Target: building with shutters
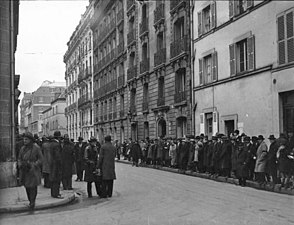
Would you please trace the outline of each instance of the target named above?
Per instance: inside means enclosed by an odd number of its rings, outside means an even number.
[[[182,137],[192,132],[191,113],[190,43],[190,1],[137,1],[133,0],[107,1],[96,0],[94,20],[91,27],[94,33],[94,78],[95,128],[101,141],[107,133],[120,141],[130,138],[134,140],[143,139],[147,137],[154,138],[161,137]]]
[[[95,135],[94,129],[93,112],[93,37],[90,25],[94,11],[94,1],[90,1],[80,21],[67,44],[68,48],[64,56],[64,62],[66,66],[65,78],[66,82],[66,90],[65,94],[67,101],[67,106],[65,110],[65,114],[67,119],[67,132],[71,139],[78,140],[78,137],[82,137],[86,140]]]
[[[192,33],[193,45],[193,125],[196,134],[204,133],[210,136],[214,135],[218,132],[229,135],[235,128],[249,135],[262,134],[266,136],[273,134],[277,136],[281,133],[293,134],[294,130],[294,57],[293,16],[294,3],[290,1],[279,2],[275,1],[258,1],[248,0],[246,1],[195,1],[193,9],[193,29]]]

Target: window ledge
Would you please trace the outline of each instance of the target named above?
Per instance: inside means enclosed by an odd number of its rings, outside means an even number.
[[[187,100],[177,103],[174,104],[174,107],[179,107],[180,106],[187,105]]]
[[[277,67],[272,69],[273,74],[275,72],[276,72],[287,69],[292,68],[294,67],[294,62],[290,62],[292,63],[282,64],[284,65],[278,65]]]

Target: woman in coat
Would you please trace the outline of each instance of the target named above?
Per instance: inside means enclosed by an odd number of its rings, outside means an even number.
[[[41,172],[42,158],[43,158],[41,150],[39,146],[33,142],[34,140],[33,135],[29,132],[28,132],[24,134],[24,145],[21,149],[19,154],[18,163],[20,170],[20,178],[21,184],[25,187],[28,199],[30,203],[29,205],[30,209],[34,209],[35,205],[35,202],[37,194],[37,186],[41,184]]]
[[[261,135],[259,135],[258,138],[259,146],[256,153],[256,161],[255,168],[254,172],[256,173],[256,177],[257,181],[260,185],[263,184],[265,184],[265,173],[267,158],[267,152],[268,148],[265,142],[264,141],[264,137]]]

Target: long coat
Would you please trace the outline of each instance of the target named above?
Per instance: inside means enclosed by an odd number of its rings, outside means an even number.
[[[237,169],[237,162],[238,156],[239,150],[238,152],[238,147],[237,143],[232,143],[232,148],[231,159],[232,171],[236,171]]]
[[[270,144],[270,145],[268,153],[267,158],[266,172],[269,174],[277,174],[277,159],[276,155],[279,147],[277,142],[275,141]]]
[[[62,154],[61,152],[62,160],[62,177],[67,178],[65,177],[70,177],[72,176],[74,160],[74,144],[70,142],[68,143],[64,143],[63,147],[62,148]]]
[[[209,143],[208,147],[207,158],[207,164],[208,162],[207,166],[209,167],[212,167],[213,165],[212,156],[213,158],[213,150],[214,142],[210,142],[212,143]]]
[[[115,148],[110,142],[106,142],[106,143],[102,145],[100,152],[98,166],[98,168],[100,168],[102,172],[102,179],[105,180],[112,180],[116,179],[115,168],[115,154],[116,150]]]
[[[98,151],[97,147],[94,147],[90,145],[88,145],[85,149],[84,159],[85,163],[85,176],[84,180],[87,182],[92,182],[96,181],[96,179],[93,173],[96,168],[97,168],[98,160]]]
[[[60,142],[56,139],[53,139],[50,143],[50,151],[51,155],[50,168],[49,180],[55,182],[60,182],[62,178],[62,166],[61,151],[62,151]]]
[[[236,169],[236,176],[239,178],[247,178],[249,174],[249,170],[250,152],[250,146],[243,145],[245,146],[238,146],[236,152],[237,150]]]
[[[265,142],[263,141],[259,146],[256,153],[256,158],[257,156],[256,161],[255,168],[254,172],[265,172],[267,160],[267,150],[268,148]]]
[[[84,162],[84,155],[85,149],[87,145],[85,142],[83,142],[80,144],[81,143],[76,143],[75,146],[75,161],[79,163],[80,162]]]
[[[163,158],[164,144],[162,140],[159,140],[158,143],[157,154],[156,159],[162,159]]]
[[[142,150],[139,144],[138,143],[134,143],[131,148],[130,154],[134,162],[138,162],[138,160],[142,158]]]
[[[20,169],[20,178],[21,184],[25,186],[26,188],[35,187],[41,184],[41,168],[43,156],[40,147],[36,144],[31,143],[33,144],[31,144],[27,146],[23,146],[20,150],[18,160],[18,165]]]
[[[51,157],[51,143],[49,141],[45,141],[42,145],[43,161],[42,165],[42,169],[43,173],[51,174],[50,173],[50,164],[52,160]]]
[[[290,159],[288,158],[289,150],[285,145],[281,145],[278,149],[277,153],[278,163],[278,168],[279,172],[285,173],[288,174],[290,173],[290,169],[291,163]]]
[[[220,161],[220,169],[226,169],[231,168],[231,160],[232,146],[230,142],[229,141],[225,141],[225,143],[224,141],[221,147],[219,159]]]

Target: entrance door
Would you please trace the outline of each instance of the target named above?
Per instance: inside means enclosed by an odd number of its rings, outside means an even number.
[[[290,91],[292,92],[286,92],[282,94],[281,93],[283,104],[283,133],[287,134],[288,136],[289,137],[293,135],[294,133],[294,91]]]
[[[235,124],[234,120],[225,120],[225,134],[229,137],[231,133],[233,133],[235,129]]]
[[[211,139],[213,131],[213,114],[211,113],[206,113],[205,116],[206,123],[204,124],[206,125],[205,130],[206,135],[208,135],[208,138]]]
[[[161,137],[165,137],[166,135],[166,121],[164,119],[160,119],[158,123],[158,136]]]

